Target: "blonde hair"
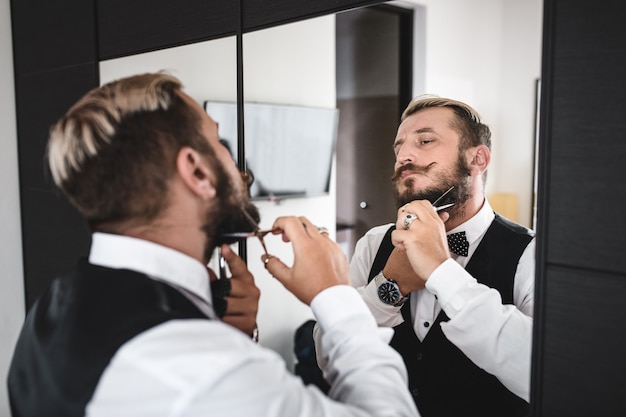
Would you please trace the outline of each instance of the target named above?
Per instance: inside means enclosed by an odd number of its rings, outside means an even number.
[[[461,145],[463,149],[480,145],[484,145],[491,149],[491,133],[489,127],[481,121],[481,117],[477,111],[465,103],[455,100],[434,95],[421,95],[413,99],[404,110],[401,117],[402,122],[408,117],[424,109],[436,107],[449,108],[455,113],[456,117],[452,127],[456,129],[461,135]]]
[[[99,224],[113,222],[134,217],[153,218],[162,210],[167,198],[167,183],[174,170],[174,156],[182,146],[190,146],[206,155],[215,155],[202,134],[200,116],[181,97],[182,83],[173,76],[162,72],[153,74],[145,74],[124,78],[91,90],[73,106],[51,129],[47,149],[48,163],[54,182],[87,220],[92,229],[97,228]]]

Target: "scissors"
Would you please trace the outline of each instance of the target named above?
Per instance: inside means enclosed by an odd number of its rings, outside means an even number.
[[[437,213],[438,212],[455,205],[455,203],[450,203],[439,206],[435,205],[446,195],[455,187],[452,186],[434,201],[432,205]],[[404,219],[404,228],[408,230],[410,225],[417,217],[415,214],[407,213]],[[405,211],[404,206],[400,211]]]
[[[443,198],[445,196],[456,187],[452,186],[435,200],[432,204],[436,211],[438,212],[442,210],[450,207],[454,205],[454,203],[447,204],[440,206],[436,206],[438,202],[440,202]]]

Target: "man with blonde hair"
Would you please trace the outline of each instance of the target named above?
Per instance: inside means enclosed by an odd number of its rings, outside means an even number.
[[[406,387],[407,377],[401,358],[378,333],[375,321],[357,292],[349,284],[348,263],[339,246],[304,217],[280,217],[274,222],[273,230],[294,246],[294,266],[289,267],[270,255],[262,256],[267,270],[301,301],[309,305],[326,334],[322,347],[330,358],[326,372],[332,388],[329,398],[290,373],[278,354],[251,341],[260,294],[245,263],[229,248],[225,233],[255,231],[259,214],[248,198],[247,187],[227,149],[220,144],[216,123],[183,91],[179,80],[161,72],[124,78],[88,92],[52,127],[47,156],[54,181],[84,217],[93,233],[89,258],[80,260],[72,270],[55,279],[29,311],[14,353],[7,382],[13,417],[51,416],[231,416],[416,416],[417,411]],[[215,248],[219,246],[232,274],[224,315],[218,315],[209,280],[216,277],[206,266]]]
[[[495,417],[528,415],[534,287],[534,232],[493,212],[485,196],[485,183],[491,156],[491,132],[473,108],[459,101],[435,96],[421,96],[413,100],[404,111],[393,145],[396,161],[392,179],[398,211],[398,222],[372,228],[358,242],[350,265],[352,285],[357,288],[381,326],[393,327],[395,332],[391,345],[401,353],[408,369],[410,390],[422,416],[457,416]],[[440,218],[433,215],[432,204],[438,206]]]

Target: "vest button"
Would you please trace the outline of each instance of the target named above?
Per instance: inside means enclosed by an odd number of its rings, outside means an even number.
[[[420,361],[422,360],[423,356],[421,352],[417,352],[416,357],[417,360]]]
[[[414,397],[418,397],[419,393],[419,390],[416,388],[412,388],[411,391],[412,396]]]

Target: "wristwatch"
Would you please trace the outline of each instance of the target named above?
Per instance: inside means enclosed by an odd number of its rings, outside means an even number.
[[[402,295],[399,288],[398,284],[394,280],[385,278],[381,271],[374,279],[374,281],[377,286],[377,292],[380,300],[385,304],[392,305],[397,307],[401,307],[404,303],[408,297]]]

